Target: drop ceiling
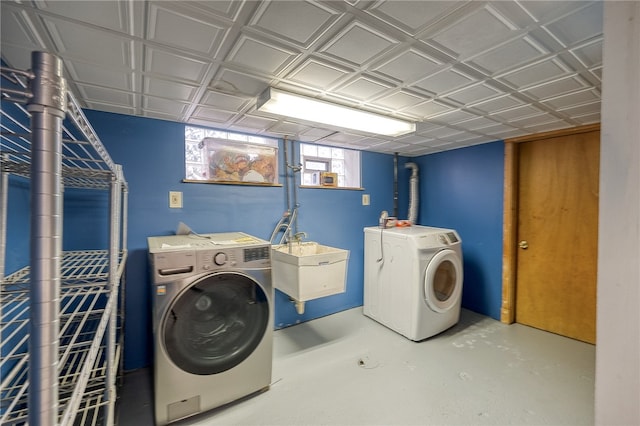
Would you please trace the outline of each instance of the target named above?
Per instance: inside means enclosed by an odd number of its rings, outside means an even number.
[[[602,72],[602,1],[241,1],[2,1],[1,57],[10,68],[29,69],[31,50],[47,50],[62,57],[70,89],[84,108],[174,121],[228,130],[378,152],[415,156],[524,135],[599,122]],[[394,138],[343,130],[260,113],[255,108],[257,96],[269,86],[418,123],[416,133]]]

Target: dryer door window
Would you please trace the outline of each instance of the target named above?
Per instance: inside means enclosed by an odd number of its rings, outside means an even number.
[[[459,258],[454,251],[446,249],[439,252],[433,257],[426,268],[424,282],[424,289],[425,301],[431,309],[439,313],[445,312],[455,306],[460,296],[462,284],[462,278],[463,272],[461,262]]]
[[[165,316],[162,327],[164,347],[170,358],[179,368],[192,374],[209,375],[220,373],[235,367],[249,356],[262,340],[269,322],[269,306],[267,296],[258,283],[244,275],[233,273],[222,273],[208,276],[196,282],[177,297]]]

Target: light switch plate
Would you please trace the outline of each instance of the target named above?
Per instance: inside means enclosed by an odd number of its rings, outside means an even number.
[[[362,204],[363,206],[367,206],[370,205],[370,195],[368,194],[362,194]]]
[[[169,207],[172,208],[182,208],[183,206],[182,196],[182,192],[176,191],[170,191],[169,194]]]

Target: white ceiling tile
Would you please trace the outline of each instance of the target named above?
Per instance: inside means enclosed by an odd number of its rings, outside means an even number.
[[[300,1],[276,1],[272,2],[263,2],[260,9],[252,21],[252,25],[262,29],[271,34],[286,38],[286,39],[294,42],[303,47],[309,46],[330,24],[334,15],[330,10],[323,8],[320,4]],[[299,18],[304,16],[304,20]]]
[[[541,124],[538,124],[526,127],[526,129],[533,133],[543,132],[562,129],[567,128],[572,126],[570,124],[559,120],[554,122],[549,122]]]
[[[571,50],[572,53],[588,68],[602,64],[602,52],[603,48],[602,44],[602,40],[598,40],[598,41],[590,43],[586,45],[581,46]]]
[[[236,114],[232,111],[226,111],[202,106],[198,106],[193,113],[193,117],[199,120],[209,121],[213,123],[224,123],[232,119]]]
[[[287,77],[291,80],[318,89],[324,89],[334,84],[339,79],[345,76],[349,71],[347,69],[323,63],[313,59],[309,59],[292,72]]]
[[[425,118],[453,109],[453,108],[443,104],[433,101],[428,101],[411,107],[404,110],[405,113],[409,113],[416,116]]]
[[[561,18],[545,26],[548,31],[558,40],[566,46],[574,44],[596,36],[602,33],[603,21],[603,1],[596,1],[589,6],[576,11]]]
[[[161,98],[158,98],[150,96],[143,96],[142,107],[144,111],[151,111],[166,114],[170,114],[176,116],[183,115],[188,103],[181,103]]]
[[[577,77],[566,77],[526,89],[524,93],[538,99],[544,99],[585,88],[587,86],[584,81]]]
[[[85,22],[95,26],[121,32],[125,34],[129,32],[129,28],[130,16],[127,2],[123,1],[64,1],[56,0],[54,1],[44,1],[38,2],[43,9],[51,13],[57,14],[66,18]]]
[[[213,1],[207,0],[197,1],[189,0],[189,5],[195,9],[200,10],[231,20],[236,18],[241,7],[242,3],[235,0],[217,0]]]
[[[356,65],[361,65],[389,49],[397,41],[389,37],[382,35],[373,30],[358,23],[353,23],[343,31],[333,40],[321,50],[333,56],[344,60]]]
[[[498,90],[484,84],[476,84],[447,95],[447,98],[452,99],[463,104],[475,103],[482,100],[494,97],[500,93]]]
[[[300,133],[299,136],[305,138],[305,140],[311,140],[315,141],[326,137],[336,132],[334,131],[325,129],[317,128],[308,128]]]
[[[365,77],[359,76],[354,80],[345,84],[345,85],[334,90],[335,92],[342,95],[354,98],[361,101],[375,97],[392,86],[387,85]]]
[[[86,103],[86,107],[90,109],[107,112],[120,114],[127,115],[136,115],[136,109],[132,107],[128,107],[122,104],[111,104],[104,102],[95,101],[91,101]]]
[[[442,67],[442,64],[434,59],[414,50],[403,51],[389,59],[379,66],[373,69],[385,75],[395,79],[403,83],[410,83],[427,75],[431,74]]]
[[[185,101],[192,101],[199,86],[185,84],[180,82],[148,77],[144,77],[144,93],[152,96],[168,98]]]
[[[225,110],[232,111],[238,111],[242,109],[249,102],[248,98],[228,94],[219,92],[208,91],[204,97],[203,96],[202,104]]]
[[[554,123],[558,121],[558,118],[550,114],[546,113],[540,115],[527,117],[513,120],[510,121],[509,124],[516,127],[522,127],[526,128],[530,126],[538,125],[548,123]]]
[[[423,100],[422,97],[412,94],[400,91],[395,93],[388,95],[376,100],[373,104],[379,106],[393,110],[404,110],[419,103]]]
[[[203,20],[195,16],[190,16],[177,10],[171,10],[172,2],[161,2],[157,3],[150,3],[149,21],[147,26],[149,35],[147,39],[160,43],[179,48],[198,51],[206,54],[212,52],[217,45],[222,42],[222,38],[225,34],[227,27],[221,23],[213,21],[209,18],[209,22]],[[175,30],[180,27],[180,31]]]
[[[564,95],[545,100],[542,102],[556,109],[565,108],[586,103],[591,103],[595,101],[600,101],[600,97],[594,90],[589,89]]]
[[[456,127],[464,128],[464,129],[473,131],[498,124],[498,122],[485,117],[478,117],[473,119],[462,122],[456,123]]]
[[[590,74],[591,73],[598,78],[598,80],[602,81],[602,69],[601,67],[597,67],[595,68],[590,70]]]
[[[499,97],[473,105],[472,107],[481,111],[488,113],[493,113],[505,109],[514,107],[523,104],[523,102],[512,96],[508,95]]]
[[[186,82],[199,83],[202,79],[207,69],[207,64],[203,61],[157,49],[147,48],[146,66],[145,71],[159,76],[172,77]]]
[[[44,22],[55,41],[59,52],[63,55],[71,58],[103,65],[113,68],[131,68],[131,41],[126,38],[107,31],[101,31],[96,28],[47,17]]]
[[[500,111],[491,115],[499,119],[507,121],[519,118],[526,117],[534,115],[539,115],[543,113],[543,111],[537,108],[530,105],[524,105]]]
[[[82,92],[82,97],[89,102],[96,101],[100,103],[103,103],[115,105],[128,105],[132,107],[134,106],[134,96],[131,91],[125,90],[115,90],[99,86],[95,86],[82,84],[77,84],[78,89]]]
[[[416,87],[422,88],[428,91],[439,95],[461,87],[471,83],[475,80],[454,69],[448,69],[420,81],[415,84]]]
[[[259,95],[265,88],[269,86],[269,80],[249,74],[229,69],[222,69],[217,76],[212,79],[210,83],[210,87],[215,90],[224,92],[233,95],[254,97]]]
[[[443,122],[454,124],[474,118],[476,115],[471,113],[460,110],[455,110],[451,111],[448,111],[441,114],[435,115],[431,117],[434,119]]]
[[[283,135],[296,136],[300,133],[308,129],[308,126],[297,123],[290,122],[286,121],[280,121],[275,123],[267,129],[269,132]]]
[[[256,131],[261,132],[273,126],[278,121],[270,118],[260,117],[253,115],[244,115],[237,120],[235,124],[236,125],[245,129],[251,129]]]
[[[492,126],[482,128],[481,130],[478,130],[478,132],[489,135],[497,135],[504,134],[508,132],[512,132],[518,130],[514,127],[504,124],[500,123]]]
[[[16,69],[26,70],[31,68],[31,51],[43,49],[34,45],[26,49],[24,46],[16,46],[5,44],[2,45],[2,59],[6,61],[7,65]]]
[[[230,54],[228,60],[233,63],[245,66],[255,70],[261,70],[262,73],[274,75],[279,72],[294,59],[298,54],[294,51],[273,45],[269,45],[267,42],[254,39],[247,36],[241,36],[233,50]]]
[[[343,132],[339,132],[341,133],[336,132],[329,135],[325,138],[322,139],[322,142],[346,143],[355,143],[365,138],[364,136]]]
[[[511,68],[518,65],[534,61],[545,53],[543,49],[536,45],[530,38],[525,37],[520,39],[514,40],[488,52],[472,59],[472,62],[479,65],[492,73]]]
[[[601,106],[600,102],[592,102],[594,103],[583,104],[581,105],[557,110],[571,117],[595,114],[600,114],[601,110]]]
[[[481,52],[519,34],[516,28],[508,22],[506,18],[499,16],[498,12],[489,5],[475,11],[438,34],[431,38],[436,42],[462,57],[467,57],[471,55],[476,55]]]
[[[7,44],[15,46],[22,46],[27,49],[31,47],[36,49],[45,47],[39,43],[39,38],[31,20],[26,13],[21,13],[19,9],[5,8],[6,2],[2,2],[3,9],[0,17],[1,21],[0,32],[2,43],[2,52],[3,60],[5,57],[5,48]],[[21,69],[27,69],[31,66],[29,49],[21,54],[25,59],[25,63],[12,63],[11,66]]]
[[[119,70],[82,62],[73,62],[67,61],[67,69],[76,82],[124,90],[133,90],[132,74]]]
[[[580,6],[580,2],[571,0],[572,1],[549,0],[545,1],[541,0],[534,0],[532,1],[518,1],[519,5],[524,9],[537,21],[547,21],[553,18],[557,18],[560,11],[565,11],[570,9],[574,9]]]
[[[462,134],[463,132],[457,129],[450,128],[450,127],[443,126],[432,130],[425,134],[427,137],[435,139],[449,139],[454,136]]]
[[[589,114],[581,116],[575,116],[571,118],[576,121],[582,125],[589,124],[597,123],[601,122],[601,114],[599,113],[592,113],[594,114]]]
[[[530,65],[513,72],[504,75],[499,78],[517,87],[524,87],[528,86],[560,77],[569,73],[567,67],[560,61],[556,59],[552,59]]]
[[[458,1],[413,1],[403,1],[381,2],[375,5],[371,13],[411,34],[414,34],[432,22],[435,22],[443,16],[451,12],[465,3]]]

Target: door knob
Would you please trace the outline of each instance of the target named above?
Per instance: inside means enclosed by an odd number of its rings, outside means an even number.
[[[518,243],[520,244],[518,244],[521,249],[527,249],[528,247],[528,242],[525,240],[523,240]]]

